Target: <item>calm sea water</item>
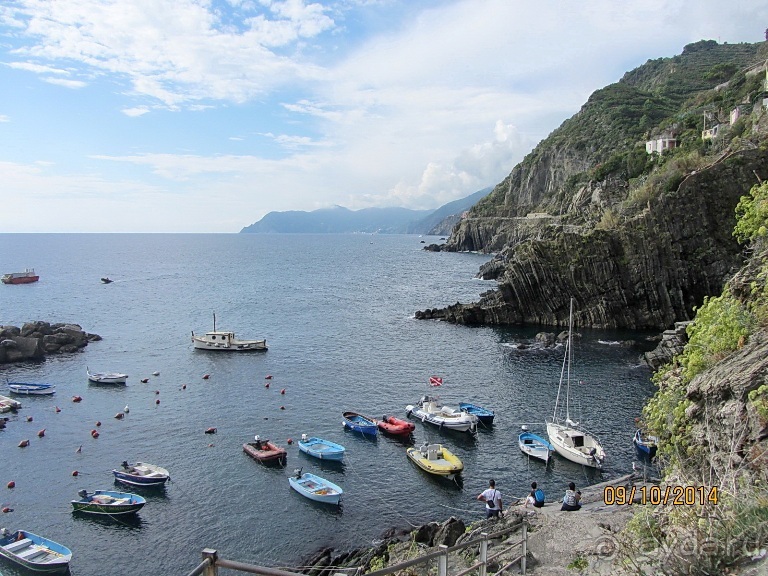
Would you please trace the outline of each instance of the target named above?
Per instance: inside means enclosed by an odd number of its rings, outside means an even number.
[[[371,545],[387,528],[413,526],[455,515],[469,522],[483,517],[483,507],[475,498],[493,476],[506,501],[524,495],[532,479],[539,482],[552,500],[560,497],[568,480],[583,486],[631,471],[633,422],[653,387],[639,357],[644,348],[616,345],[629,337],[641,341],[645,334],[586,332],[574,345],[575,411],[602,439],[609,458],[603,472],[589,471],[557,457],[549,466],[525,459],[516,446],[521,423],[542,434],[557,392],[563,349],[516,349],[517,344],[531,342],[538,329],[473,328],[413,319],[414,310],[474,300],[494,284],[473,278],[488,255],[425,252],[417,236],[318,235],[0,235],[0,273],[35,267],[42,280],[27,286],[0,286],[0,323],[20,326],[27,321],[73,322],[103,337],[80,353],[49,358],[41,363],[0,366],[0,395],[8,380],[56,383],[56,396],[22,399],[24,406],[0,434],[0,503],[14,511],[0,516],[3,527],[28,529],[70,546],[74,554],[70,572],[78,576],[186,574],[200,562],[202,548],[216,548],[224,558],[270,566],[295,566],[321,546],[343,550]],[[468,400],[497,411],[496,425],[472,437],[417,425],[413,442],[443,442],[466,464],[462,485],[432,479],[406,460],[405,443],[383,436],[371,441],[341,428],[341,412],[348,409],[377,417],[389,412],[404,417],[405,406],[418,400],[431,374],[443,376],[440,399],[451,406]],[[111,471],[124,460],[153,462],[170,469],[172,481],[162,493],[144,491],[149,502],[134,520],[108,520],[73,516],[70,503],[79,489],[115,489]],[[245,338],[268,338],[269,352],[227,355],[192,350],[189,333],[210,330],[214,310],[218,326]],[[297,466],[326,477],[345,488],[341,508],[312,503],[291,490],[287,478]],[[347,446],[346,463],[334,467],[306,457],[288,439],[298,440],[302,433],[324,437]],[[268,468],[248,458],[241,449],[257,433],[289,448],[286,468]],[[87,383],[86,365],[94,371],[123,371],[130,375],[127,386],[101,386]],[[0,560],[3,574],[20,574],[11,564]],[[121,421],[113,417],[127,406],[130,412]],[[89,434],[101,422],[99,439]],[[216,435],[203,434],[208,427],[217,427]],[[30,447],[16,447],[26,437]]]

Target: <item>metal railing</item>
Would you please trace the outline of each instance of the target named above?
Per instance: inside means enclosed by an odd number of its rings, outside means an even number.
[[[474,538],[453,546],[439,545],[437,550],[416,558],[382,569],[366,573],[365,576],[387,576],[412,567],[423,566],[425,575],[429,572],[430,562],[437,560],[437,576],[448,576],[449,553],[458,552],[470,547],[479,545],[479,554],[476,562],[470,566],[449,576],[465,576],[470,573],[477,571],[478,576],[488,576],[488,565],[498,559],[520,547],[520,554],[511,559],[507,559],[494,575],[502,574],[513,566],[520,563],[520,574],[526,575],[527,543],[527,521],[524,519],[495,533],[481,533],[480,538]],[[300,573],[273,568],[258,566],[219,558],[216,550],[206,548],[202,551],[203,561],[187,576],[218,576],[218,568],[226,568],[248,573],[266,576],[306,576]],[[500,549],[493,548],[493,555],[488,555],[489,541],[498,539],[519,529],[521,527],[521,539],[513,542],[503,542]],[[328,567],[319,570],[328,574],[350,570],[346,568]],[[362,576],[363,567],[358,567],[355,572],[355,576]]]

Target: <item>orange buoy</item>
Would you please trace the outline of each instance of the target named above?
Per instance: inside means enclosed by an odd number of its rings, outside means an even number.
[[[75,469],[72,473],[73,478],[74,477],[77,477],[79,474],[80,473],[76,470]]]
[[[210,374],[204,374],[202,378],[206,380],[210,378]]]
[[[160,391],[159,390],[155,390],[155,395],[159,395],[160,393]]]
[[[18,445],[18,447],[27,447],[29,444],[29,440],[27,439],[23,439]]]
[[[212,447],[215,445],[212,443],[210,443],[209,442],[208,447]]]
[[[160,404],[160,400],[158,399],[157,398],[155,402],[157,404],[155,405],[159,405]]]
[[[38,437],[41,438],[45,436],[45,429],[41,429],[37,434]]]
[[[291,438],[288,438],[287,440],[287,444],[290,445],[292,445],[293,441]]]
[[[62,410],[57,406],[55,406],[55,412],[58,413]]]
[[[15,482],[13,481],[9,481],[7,485],[7,488],[11,489],[15,487]]]
[[[73,395],[72,401],[74,402],[78,402],[82,401],[82,397],[78,395],[74,396]]]
[[[266,383],[265,384],[265,388],[269,388],[270,387],[270,383],[268,382]]]
[[[147,378],[145,378],[140,380],[141,383],[148,383],[149,379]]]
[[[3,507],[2,510],[3,513],[8,513],[13,511],[13,509],[9,507]]]
[[[101,422],[100,421],[96,421],[95,424],[97,427],[101,426]]]
[[[31,422],[33,421],[33,417],[31,416],[27,416],[26,419],[27,422]]]
[[[281,389],[280,394],[284,394],[283,395],[285,394],[285,389]]]
[[[280,410],[285,410],[285,406],[280,406]]]
[[[205,430],[205,434],[215,434],[217,431],[218,430],[214,427],[210,427]]]
[[[271,380],[273,378],[272,375],[266,375],[265,378],[267,380]]]
[[[124,417],[124,413],[120,412],[116,414],[115,414],[114,418],[117,419],[123,419]]]
[[[99,437],[99,433],[95,430],[92,430],[91,432],[91,436],[95,439],[97,439]]]

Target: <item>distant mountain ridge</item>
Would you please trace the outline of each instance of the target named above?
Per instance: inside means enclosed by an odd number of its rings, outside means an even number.
[[[368,208],[355,211],[339,206],[311,211],[298,211],[270,212],[260,220],[242,229],[240,233],[374,233],[447,235],[465,212],[491,191],[490,187],[462,199],[451,202],[435,210],[414,210],[403,208]]]

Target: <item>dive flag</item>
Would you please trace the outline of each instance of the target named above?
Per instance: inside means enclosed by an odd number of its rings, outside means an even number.
[[[443,381],[442,377],[432,376],[429,379],[429,384],[434,387],[435,386],[441,386]]]

